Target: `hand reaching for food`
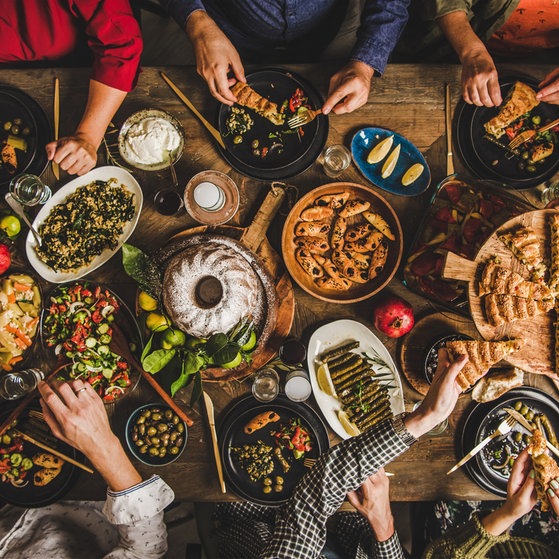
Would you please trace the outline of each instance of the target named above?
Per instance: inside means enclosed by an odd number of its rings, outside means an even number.
[[[469,53],[462,58],[462,92],[464,100],[470,104],[489,107],[498,106],[502,103],[502,98],[498,78],[498,74],[493,60],[485,46],[480,45],[480,48]]]
[[[46,145],[47,156],[49,160],[54,160],[54,162],[59,164],[61,168],[71,174],[83,175],[95,167],[97,160],[97,152],[95,147],[90,143],[84,139],[77,136],[69,136],[50,143]]]
[[[233,45],[213,20],[205,11],[199,10],[191,14],[187,21],[186,31],[193,45],[196,59],[198,73],[207,83],[212,96],[224,104],[231,106],[238,100],[229,88],[238,81],[246,83],[245,73],[239,54]],[[231,70],[234,77],[228,79],[228,74]]]
[[[377,541],[385,541],[392,537],[394,533],[394,520],[391,512],[389,496],[389,480],[383,468],[382,468],[366,479],[359,489],[355,491],[351,491],[346,495],[349,501],[363,517],[367,520],[373,531]]]
[[[559,67],[558,67],[547,75],[539,85],[540,89],[536,96],[537,99],[546,103],[559,104]]]
[[[128,458],[121,444],[111,429],[103,402],[91,386],[78,379],[71,382],[50,385],[44,382],[39,383],[38,388],[42,397],[40,401],[45,420],[55,436],[82,452],[104,478],[112,491],[121,491],[139,483],[142,479]]]
[[[323,115],[328,115],[331,111],[335,114],[340,114],[349,113],[355,110],[367,102],[370,88],[371,80],[374,74],[373,68],[362,62],[358,61],[351,61],[335,74],[331,77],[329,88],[328,96],[322,108]]]

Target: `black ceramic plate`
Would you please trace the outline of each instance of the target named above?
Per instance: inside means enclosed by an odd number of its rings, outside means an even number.
[[[328,136],[328,120],[326,116],[319,115],[315,120],[301,128],[301,133],[283,134],[284,152],[278,153],[274,150],[264,158],[254,155],[251,143],[257,139],[261,147],[272,143],[268,136],[282,130],[290,130],[286,122],[281,128],[249,109],[245,109],[251,116],[254,122],[251,130],[244,134],[242,143],[234,144],[232,135],[227,135],[226,121],[231,111],[231,106],[219,105],[217,116],[217,125],[227,149],[220,148],[222,155],[233,168],[250,177],[266,180],[283,179],[299,174],[308,168],[317,158],[321,152]],[[308,98],[312,109],[319,109],[323,103],[321,96],[311,84],[299,76],[283,69],[274,68],[257,71],[247,76],[247,83],[258,93],[275,103],[280,107],[285,100],[289,100],[297,88],[301,88]]]
[[[481,178],[495,180],[510,188],[519,189],[527,189],[540,184],[554,175],[559,169],[559,146],[555,146],[555,152],[538,165],[535,174],[519,169],[518,164],[521,158],[508,153],[505,149],[491,142],[485,138],[484,124],[498,113],[499,108],[480,107],[467,104],[462,98],[457,106],[454,119],[453,128],[457,151],[464,163],[472,173]],[[538,81],[533,78],[519,75],[501,78],[500,81],[503,100],[515,82],[520,80],[536,90],[538,89]],[[559,107],[546,103],[541,103],[531,111],[532,116],[537,115],[541,116],[543,123],[559,118]],[[506,135],[498,140],[506,144],[509,140]]]
[[[295,460],[291,451],[284,449],[282,453],[292,466],[286,474],[277,459],[273,459],[275,467],[269,477],[281,476],[284,480],[283,490],[279,493],[274,491],[265,495],[263,491],[263,478],[256,482],[251,481],[246,471],[237,464],[230,449],[245,444],[255,444],[259,441],[275,448],[274,439],[270,432],[288,424],[291,418],[301,418],[303,424],[313,435],[313,449],[305,454],[305,458],[317,458],[330,447],[327,430],[316,412],[309,406],[303,403],[294,403],[282,395],[270,403],[260,403],[250,395],[234,402],[220,422],[218,438],[227,483],[238,496],[256,503],[273,506],[282,504],[289,499],[296,484],[307,471],[303,464],[303,459]],[[268,411],[276,412],[281,418],[277,423],[271,423],[250,435],[244,434],[244,427],[253,418],[259,414]]]
[[[2,482],[0,477],[0,502],[28,508],[42,507],[57,501],[72,487],[80,472],[76,466],[65,462],[59,474],[48,484],[42,487],[34,485],[33,478],[34,474],[43,468],[35,465],[28,472],[26,479],[28,483],[22,487],[14,487],[10,482]],[[48,442],[49,445],[66,455],[83,463],[85,457],[74,448],[56,438],[56,443]],[[37,454],[48,452],[27,441],[23,441],[23,455],[31,459]],[[23,414],[18,421],[18,425],[25,431],[26,414]],[[6,410],[2,415],[1,419],[5,419],[10,410]],[[36,409],[40,409],[37,405]]]
[[[39,175],[43,172],[48,162],[46,153],[45,146],[51,139],[51,129],[47,116],[39,104],[27,94],[18,89],[0,84],[0,139],[7,138],[8,132],[4,130],[4,124],[18,118],[22,120],[21,127],[29,127],[29,135],[23,136],[27,143],[26,153],[16,149],[16,154],[18,158],[17,171],[13,174],[9,174],[4,166],[0,166],[0,187],[6,187],[15,174],[28,173]]]
[[[498,399],[492,402],[477,404],[471,411],[465,421],[460,443],[460,458],[467,454],[471,449],[489,435],[494,432],[501,421],[508,415],[502,408],[513,407],[516,402],[521,401],[535,412],[544,413],[550,421],[556,433],[559,433],[559,402],[543,391],[529,387],[521,387],[508,392]],[[506,491],[508,476],[490,466],[490,456],[505,441],[505,437],[497,437],[464,466],[469,475],[479,486],[488,491],[502,497],[506,496]],[[517,423],[506,437],[511,442],[515,432],[527,433]]]

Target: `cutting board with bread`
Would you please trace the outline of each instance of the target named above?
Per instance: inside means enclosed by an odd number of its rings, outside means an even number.
[[[520,348],[506,356],[507,362],[528,372],[545,375],[558,381],[556,357],[556,323],[558,319],[555,308],[559,282],[559,211],[547,209],[524,213],[508,221],[490,236],[481,248],[473,261],[449,252],[446,257],[442,274],[446,278],[467,281],[471,315],[480,334],[486,340],[519,340]]]

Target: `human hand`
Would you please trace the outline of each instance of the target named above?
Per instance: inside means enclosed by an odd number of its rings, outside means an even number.
[[[370,88],[371,80],[374,74],[374,69],[362,62],[358,61],[351,61],[334,75],[330,80],[328,96],[322,108],[322,112],[326,115],[332,111],[336,114],[350,113],[367,102]]]
[[[52,160],[59,165],[64,170],[71,174],[83,175],[95,167],[97,160],[97,152],[96,147],[83,138],[78,135],[65,137],[47,144],[46,148],[48,160]]]
[[[537,99],[548,103],[559,104],[559,68],[557,68],[549,73],[539,85],[540,89],[536,96]]]
[[[186,27],[187,33],[193,45],[197,66],[197,72],[207,83],[212,96],[222,103],[232,106],[237,100],[229,88],[238,81],[246,83],[244,69],[240,57],[234,46],[213,20],[202,10],[194,12],[188,19]],[[235,78],[227,78],[230,70]]]
[[[380,468],[377,472],[366,479],[359,489],[355,491],[350,491],[347,495],[349,501],[363,517],[367,520],[373,531],[377,541],[384,541],[389,539],[394,533],[394,520],[391,512],[389,496],[389,480],[383,468]]]
[[[502,97],[496,68],[492,58],[485,47],[481,45],[481,48],[470,52],[462,58],[462,91],[464,100],[468,103],[480,106],[492,107],[501,105]]]
[[[458,375],[468,360],[467,356],[461,356],[451,363],[446,348],[440,348],[438,352],[438,365],[428,392],[419,407],[408,415],[404,420],[406,427],[411,434],[417,438],[433,428],[449,416],[456,404],[458,398],[462,391],[456,380]]]
[[[532,462],[527,450],[525,448],[518,456],[515,461],[510,475],[507,487],[507,498],[503,507],[510,516],[513,522],[525,515],[533,508],[537,501],[535,489],[535,480],[532,473]]]

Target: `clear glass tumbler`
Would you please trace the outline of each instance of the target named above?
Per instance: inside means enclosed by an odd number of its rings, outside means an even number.
[[[262,402],[269,402],[275,399],[279,393],[279,376],[275,370],[271,368],[267,368],[261,370],[256,373],[253,379],[252,390],[253,396],[258,400]]]
[[[9,190],[13,197],[24,206],[34,206],[39,204],[43,204],[51,197],[52,193],[50,187],[43,183],[38,176],[30,174],[22,174],[11,179]]]
[[[348,168],[351,162],[351,153],[343,144],[336,144],[328,147],[323,153],[323,165],[324,171],[329,177],[334,178],[338,177],[342,172]]]

